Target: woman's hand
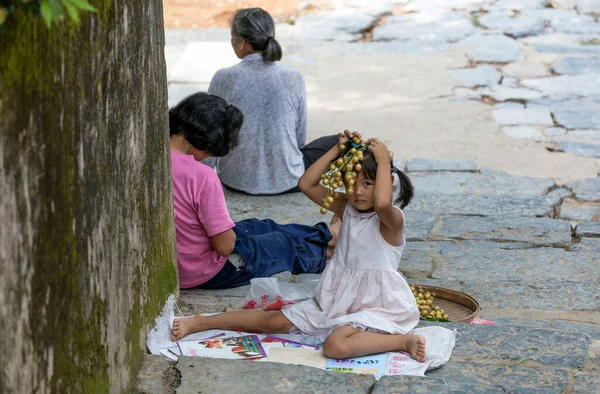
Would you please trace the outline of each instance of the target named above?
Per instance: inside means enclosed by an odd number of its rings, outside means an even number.
[[[375,159],[378,164],[386,161],[390,162],[393,157],[393,153],[388,150],[386,145],[376,138],[372,138],[367,141],[369,151],[372,153]]]
[[[339,133],[338,136],[338,145],[340,144],[344,144],[356,137],[360,140],[360,144],[362,145],[364,143],[362,139],[362,136],[357,131],[351,132],[349,130],[345,130],[343,133]]]

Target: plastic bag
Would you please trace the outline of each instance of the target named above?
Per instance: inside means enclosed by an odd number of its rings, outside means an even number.
[[[317,280],[311,281],[304,283],[292,283],[278,282],[276,278],[253,278],[251,281],[249,294],[245,297],[244,304],[244,309],[256,309],[261,308],[267,310],[279,310],[285,306],[299,302],[313,297],[314,290]]]

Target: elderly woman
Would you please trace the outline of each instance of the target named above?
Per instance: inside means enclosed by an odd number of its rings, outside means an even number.
[[[282,50],[275,37],[275,26],[270,14],[259,8],[250,8],[237,11],[231,26],[231,42],[234,52],[242,61],[235,66],[219,70],[212,79],[208,92],[219,96],[240,109],[244,115],[244,124],[240,132],[241,144],[226,156],[217,160],[216,169],[223,184],[233,189],[251,194],[275,194],[299,190],[295,187],[300,177],[309,166],[337,143],[337,136],[323,137],[307,145],[307,117],[305,83],[300,72],[278,66],[275,62],[282,58]]]
[[[270,220],[250,219],[235,223],[231,219],[228,212],[221,183],[214,170],[200,162],[206,158],[224,156],[237,146],[244,116],[238,109],[219,97],[203,93],[197,93],[183,100],[169,112],[170,140],[173,186],[178,270],[181,288],[199,287],[208,289],[237,287],[247,284],[255,277],[267,277],[286,270],[295,273],[319,273],[324,269],[327,259],[331,254],[340,226],[332,225],[330,229],[325,223],[309,226],[294,224],[280,225]]]

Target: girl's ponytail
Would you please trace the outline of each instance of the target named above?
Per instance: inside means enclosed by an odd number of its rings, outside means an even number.
[[[398,197],[393,203],[394,205],[398,205],[401,209],[405,208],[410,202],[414,194],[414,188],[410,180],[407,175],[397,168],[392,165],[392,172],[398,176],[399,180],[400,192]]]

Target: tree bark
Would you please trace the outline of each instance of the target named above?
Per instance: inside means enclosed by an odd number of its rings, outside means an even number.
[[[80,25],[67,20],[47,29],[40,19],[18,12],[8,21],[0,38],[0,361],[0,392],[119,392],[131,389],[145,350],[145,337],[169,294],[177,291],[173,208],[168,140],[167,88],[164,55],[164,35],[161,0],[127,1],[95,0],[98,13],[82,15]]]

